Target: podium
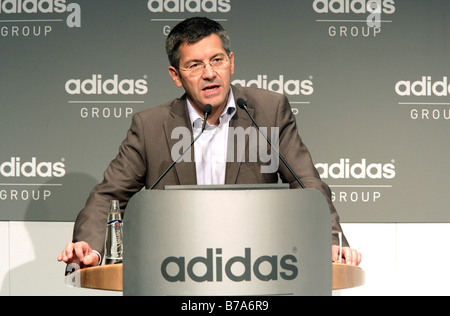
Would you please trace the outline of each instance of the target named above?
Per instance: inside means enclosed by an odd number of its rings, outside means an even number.
[[[331,218],[328,204],[321,193],[313,189],[301,190],[280,189],[263,186],[223,186],[217,187],[196,186],[183,190],[141,191],[129,201],[124,219],[124,242],[123,291],[124,295],[294,295],[331,295],[332,276],[331,255]]]
[[[184,190],[142,191],[133,197],[128,204],[124,221],[124,263],[83,269],[78,271],[78,286],[92,288],[123,291],[124,295],[219,295],[236,296],[275,295],[331,295],[331,290],[359,286],[364,282],[364,273],[360,268],[331,263],[331,220],[328,204],[320,192],[311,189],[301,190],[278,189],[262,187],[252,188],[231,186],[218,188],[209,187]]]

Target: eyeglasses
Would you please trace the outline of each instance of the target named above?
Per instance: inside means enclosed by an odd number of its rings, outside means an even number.
[[[190,76],[196,76],[202,73],[206,67],[208,65],[202,62],[193,62],[185,69],[180,69],[180,70],[188,72]],[[209,64],[214,71],[225,68],[228,64],[229,59],[225,56],[217,56],[210,61]]]

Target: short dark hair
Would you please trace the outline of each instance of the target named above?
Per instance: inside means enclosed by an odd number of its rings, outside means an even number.
[[[229,57],[231,50],[230,40],[227,33],[221,24],[215,21],[205,17],[192,17],[194,18],[189,18],[181,22],[174,27],[169,34],[166,40],[166,52],[169,59],[170,65],[179,70],[179,63],[180,59],[179,48],[183,43],[194,44],[206,37],[210,36],[211,34],[215,34],[219,36],[222,42],[223,47]]]

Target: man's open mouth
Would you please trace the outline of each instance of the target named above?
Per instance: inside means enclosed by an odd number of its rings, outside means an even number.
[[[209,85],[211,86],[204,87],[202,90],[206,92],[214,91],[215,90],[221,87],[218,85]]]

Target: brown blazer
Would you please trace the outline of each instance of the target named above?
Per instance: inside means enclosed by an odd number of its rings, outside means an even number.
[[[192,129],[187,109],[186,95],[162,105],[137,113],[133,116],[131,126],[119,149],[119,153],[106,169],[103,181],[92,190],[85,207],[79,214],[75,223],[73,241],[87,241],[93,249],[103,254],[104,241],[109,201],[115,199],[120,201],[122,210],[124,210],[130,198],[143,188],[149,189],[172,162],[171,149],[180,139],[171,139],[171,133],[174,128],[182,126]],[[294,115],[286,97],[279,94],[254,88],[232,87],[235,100],[242,98],[247,102],[249,110],[260,127],[278,127],[280,132],[279,141],[279,151],[283,156],[306,187],[316,189],[323,193],[329,203],[332,220],[333,244],[338,244],[337,233],[342,231],[339,222],[339,217],[331,201],[331,192],[328,186],[321,181],[318,173],[314,166],[309,152],[299,136]],[[261,163],[234,159],[238,162],[226,162],[226,184],[277,183],[279,179],[290,184],[291,189],[301,187],[280,160],[278,173],[260,173]],[[165,185],[196,185],[195,162],[179,162],[154,189],[163,189]],[[230,122],[230,127],[241,127],[246,128],[252,126],[252,122],[244,110],[237,107],[235,114]],[[343,236],[343,246],[349,245]]]

